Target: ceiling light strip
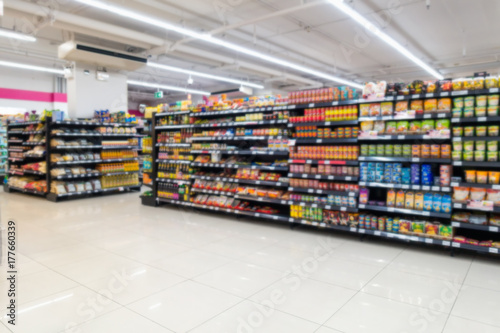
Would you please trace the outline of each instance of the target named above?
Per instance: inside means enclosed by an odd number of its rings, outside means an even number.
[[[241,53],[275,64],[292,69],[330,81],[336,82],[340,84],[348,85],[360,89],[364,87],[354,82],[320,72],[294,63],[270,56],[215,38],[210,35],[198,33],[194,31],[170,24],[166,22],[143,15],[136,12],[95,0],[73,0],[85,5],[90,6],[137,21],[164,29],[169,31],[173,31],[183,35],[191,37],[195,39],[201,40]]]
[[[212,94],[209,92],[203,91],[184,88],[172,86],[163,85],[159,84],[143,82],[134,80],[127,80],[127,84],[137,86],[147,87],[149,88],[166,90],[170,91],[174,91],[183,92],[187,94],[197,94],[202,95],[209,96]]]
[[[392,38],[383,32],[370,22],[364,17],[349,6],[342,0],[329,0],[329,2],[341,11],[353,19],[365,28],[366,30],[371,32],[416,64],[422,68],[430,74],[436,78],[440,80],[445,79],[442,75],[418,58],[407,49]]]
[[[214,75],[198,72],[183,69],[176,67],[169,66],[157,63],[148,62],[148,66],[164,70],[173,72],[182,73],[189,75],[225,82],[227,82],[250,87],[258,89],[264,89],[264,86],[244,81]]]
[[[15,39],[30,42],[36,42],[37,39],[35,37],[17,32],[10,30],[0,28],[0,37],[3,37]]]
[[[24,64],[10,62],[6,61],[1,61],[0,59],[0,66],[7,67],[22,69],[29,70],[44,72],[46,72],[54,74],[58,74],[63,75],[64,71],[62,70],[51,68],[36,66]]]

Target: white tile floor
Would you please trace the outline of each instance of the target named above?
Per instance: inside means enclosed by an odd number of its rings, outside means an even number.
[[[452,258],[445,251],[372,240],[361,242],[357,237],[303,229],[290,230],[288,226],[224,216],[187,212],[171,208],[153,208],[142,206],[137,194],[132,194],[58,203],[24,195],[0,193],[2,226],[11,217],[18,223],[18,322],[15,327],[8,325],[4,309],[1,314],[0,332],[45,333],[125,333],[188,332],[199,333],[314,332],[318,333],[371,332],[500,332],[500,260],[465,254]],[[7,283],[3,266],[0,284],[0,308],[5,309],[7,302]]]

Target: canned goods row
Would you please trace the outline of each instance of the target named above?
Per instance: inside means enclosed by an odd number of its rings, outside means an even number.
[[[355,146],[311,146],[313,147],[305,146],[299,147],[294,147],[290,149],[290,157],[296,159],[315,159],[338,160],[357,160],[359,153],[359,147]]]
[[[359,192],[359,185],[355,184],[337,183],[326,182],[322,182],[318,180],[308,179],[296,179],[292,178],[288,181],[290,181],[290,187],[308,188],[313,189],[334,191],[345,192],[355,192],[355,193]]]
[[[300,165],[290,164],[290,173],[298,173],[312,175],[323,175],[327,176],[331,175],[338,176],[346,176],[359,177],[359,167],[338,166],[324,165],[319,165],[315,167],[309,164]]]
[[[340,127],[333,129],[327,127],[307,126],[303,126],[301,127],[296,127],[296,131],[293,135],[294,138],[311,138],[332,139],[353,138],[357,138],[359,134],[359,127]]]

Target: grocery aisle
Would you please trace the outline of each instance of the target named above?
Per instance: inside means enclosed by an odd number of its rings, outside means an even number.
[[[17,194],[0,194],[2,225],[13,216],[18,226],[19,297],[18,324],[14,332],[121,332],[321,332],[500,332],[500,266],[498,260],[463,253],[453,259],[443,250],[383,242],[379,239],[361,241],[355,236],[302,229],[290,230],[288,226],[207,214],[180,211],[176,208],[155,209],[141,205],[135,193],[54,204],[43,199]],[[1,282],[0,301],[6,305],[7,283]],[[5,325],[0,325],[0,333],[10,332]],[[7,320],[3,311],[2,322]]]

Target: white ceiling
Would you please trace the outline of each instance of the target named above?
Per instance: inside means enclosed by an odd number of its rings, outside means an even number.
[[[215,36],[237,44],[318,70],[362,83],[369,80],[409,81],[415,79],[430,79],[428,74],[374,36],[367,34],[351,19],[323,0],[109,0],[106,1],[196,31],[220,31]],[[95,9],[70,0],[5,0],[5,16],[0,21],[5,28],[29,31],[34,26],[39,25],[36,33],[38,43],[13,45],[0,40],[0,57],[18,59],[28,55],[30,63],[54,66],[62,65],[57,59],[57,45],[72,38],[80,41],[151,56],[159,62],[194,70],[265,84],[268,91],[281,92],[333,83],[271,64],[199,41],[183,40],[183,36]],[[385,32],[405,46],[418,57],[448,77],[460,76],[483,70],[499,73],[500,2],[491,0],[431,0],[429,10],[425,0],[346,0],[359,12],[374,23],[382,23]],[[144,69],[128,75],[133,78],[143,78],[153,75],[165,84],[186,86],[187,75],[158,71],[152,74]],[[212,80],[195,79],[194,89],[216,90],[229,86]],[[46,6],[50,3],[55,10],[49,10]],[[105,27],[99,26],[99,22],[109,24]]]

